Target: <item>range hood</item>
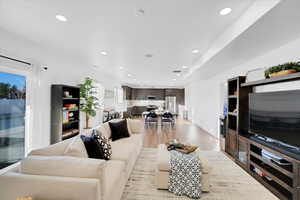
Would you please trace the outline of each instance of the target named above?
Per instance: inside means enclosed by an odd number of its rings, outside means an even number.
[[[156,96],[154,96],[148,95],[147,98],[149,100],[156,100]]]

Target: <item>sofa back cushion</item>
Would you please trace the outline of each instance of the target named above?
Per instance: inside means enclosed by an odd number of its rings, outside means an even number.
[[[106,138],[110,139],[111,137],[111,130],[108,122],[107,122],[105,123],[104,123],[100,126],[102,131],[104,131],[102,132],[106,134],[106,136],[105,134]]]
[[[84,178],[96,178],[101,179],[101,171],[105,164],[105,160],[90,159],[84,158],[80,158],[65,156],[29,156],[21,161],[20,166],[20,172],[26,174],[36,175],[55,176],[71,177]]]
[[[64,155],[67,156],[79,157],[88,158],[88,155],[84,144],[80,136],[75,136],[77,137],[72,138],[72,142],[70,142],[68,146],[66,148],[64,152]]]
[[[129,130],[130,128],[131,135],[134,134],[138,134],[142,132],[143,130],[143,122],[141,120],[127,119],[127,123],[129,126]]]
[[[108,128],[106,126],[109,126],[108,124],[109,123],[105,123],[103,124],[102,124],[94,129],[95,131],[96,129],[97,134],[105,137],[109,139],[110,137],[111,139],[111,132],[109,127]],[[107,130],[108,129],[109,129],[109,131]]]
[[[49,146],[43,148],[32,150],[29,154],[29,155],[33,155],[50,156],[59,156],[63,155],[66,149],[73,140],[73,138],[72,138],[65,140],[55,144],[53,144]]]

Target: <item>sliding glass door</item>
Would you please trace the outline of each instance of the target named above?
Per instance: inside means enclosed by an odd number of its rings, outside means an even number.
[[[14,74],[10,73],[0,72],[0,169],[8,166],[17,162],[24,157],[25,153],[25,128],[26,90],[26,77],[22,75]]]

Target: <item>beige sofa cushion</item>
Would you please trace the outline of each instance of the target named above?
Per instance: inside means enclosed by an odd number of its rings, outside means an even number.
[[[129,133],[129,135],[133,135],[132,128],[131,129],[130,119],[126,119],[128,131]]]
[[[141,133],[143,129],[143,124],[141,120],[138,120],[126,119],[127,121],[127,125],[129,134],[131,135],[139,133]],[[110,139],[111,137],[111,130],[108,122],[106,122],[95,128],[99,133],[103,134],[106,138]],[[109,122],[117,122],[123,119],[114,119]]]
[[[103,195],[104,199],[110,199],[111,195],[112,197],[114,193],[119,193],[120,187],[120,182],[123,176],[124,178],[125,174],[124,176],[125,170],[125,164],[123,161],[119,161],[109,160],[111,161],[107,161],[105,166],[103,169],[103,176],[102,185]]]
[[[78,158],[66,156],[29,156],[20,162],[20,172],[26,174],[36,175],[59,176],[67,177],[88,178],[101,178],[102,169],[105,165],[105,161],[103,160],[96,159]]]
[[[35,155],[52,156],[62,156],[65,151],[65,150],[68,146],[73,140],[73,138],[72,138],[65,140],[55,144],[53,144],[49,146],[42,148],[33,150],[27,155]]]
[[[108,122],[106,122],[107,123],[103,123],[101,126],[103,127],[103,131],[104,129],[106,134],[107,134],[107,138],[110,139],[111,137],[111,130]]]
[[[197,153],[199,158],[201,162],[202,169],[202,173],[210,173],[212,169],[212,167],[208,160],[203,154],[203,152],[202,154],[199,148],[196,150],[196,154]]]
[[[107,131],[107,127],[104,127],[107,125],[102,124],[96,128],[97,133],[100,135],[104,136],[108,139],[111,137],[110,132]]]
[[[111,142],[112,152],[111,160],[121,160],[126,162],[130,160],[131,155],[137,151],[137,149],[134,143],[130,144],[132,143],[121,142],[115,143],[117,142]]]
[[[88,155],[86,149],[82,140],[80,137],[81,136],[77,136],[73,138],[72,137],[72,142],[68,145],[64,152],[64,155],[67,156],[80,157],[84,158],[88,158]]]
[[[170,154],[165,145],[163,144],[162,144],[158,146],[158,169],[162,171],[169,171],[170,169]]]
[[[129,123],[130,130],[132,134],[137,134],[142,132],[143,128],[143,122],[140,120],[127,119],[128,121],[128,125]]]

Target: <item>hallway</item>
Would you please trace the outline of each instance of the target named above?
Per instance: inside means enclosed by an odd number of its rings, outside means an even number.
[[[180,119],[177,119],[176,124],[174,128],[170,127],[167,123],[163,128],[160,124],[156,127],[153,123],[150,127],[144,129],[145,132],[144,147],[148,147],[155,148],[159,144],[165,143],[171,140],[177,139],[181,142],[186,143],[192,145],[199,146],[201,150],[208,151],[219,151],[219,143],[217,139],[209,134],[204,130],[188,121]]]

